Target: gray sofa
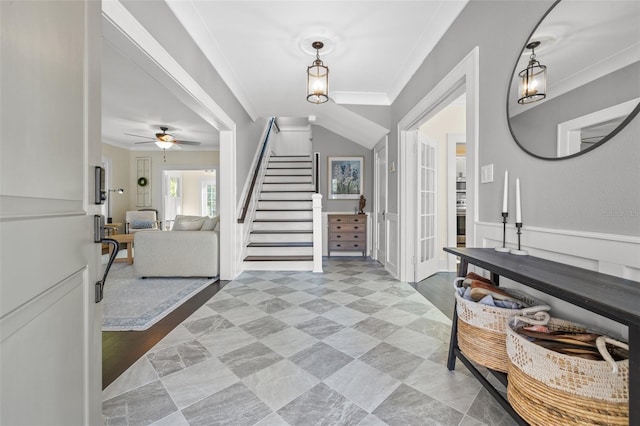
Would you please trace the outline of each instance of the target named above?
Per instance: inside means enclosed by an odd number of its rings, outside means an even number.
[[[136,233],[134,237],[134,274],[138,277],[214,277],[219,275],[219,235],[217,218],[211,219],[188,216],[178,216],[171,231],[141,232]],[[203,219],[197,228],[197,219]],[[215,221],[212,226],[211,220]]]

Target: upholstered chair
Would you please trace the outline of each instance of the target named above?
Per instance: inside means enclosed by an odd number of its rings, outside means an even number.
[[[144,210],[140,211],[126,211],[125,233],[134,233],[140,231],[147,231],[152,230],[156,231],[160,229],[160,223],[157,219],[157,212],[154,210]]]

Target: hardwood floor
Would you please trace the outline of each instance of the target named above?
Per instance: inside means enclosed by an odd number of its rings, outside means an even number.
[[[204,304],[229,282],[227,281],[216,281],[147,330],[143,331],[109,332],[102,332],[102,341],[103,363],[102,376],[103,390],[172,330]],[[456,274],[443,272],[434,275],[420,282],[411,284],[414,288],[448,317],[452,319],[454,302],[452,284]]]
[[[194,296],[185,303],[148,329],[143,331],[120,331],[102,332],[102,385],[104,389],[171,331],[205,303],[229,282],[220,280],[213,283]]]
[[[411,284],[415,289],[448,317],[452,319],[455,300],[453,294],[453,281],[456,276],[456,274],[452,272],[441,272],[433,275],[420,282]]]

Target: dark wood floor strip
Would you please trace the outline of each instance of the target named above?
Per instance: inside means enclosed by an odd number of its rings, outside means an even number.
[[[205,288],[186,302],[148,329],[143,331],[114,331],[102,332],[102,384],[103,390],[139,359],[150,349],[170,332],[215,295],[229,281],[222,281],[218,280]]]

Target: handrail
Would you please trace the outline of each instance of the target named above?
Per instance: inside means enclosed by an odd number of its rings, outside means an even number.
[[[275,117],[272,117],[267,130],[265,138],[263,142],[259,158],[258,159],[251,183],[245,199],[240,217],[238,219],[238,223],[244,223],[248,209],[250,201],[252,197],[254,188],[257,180],[261,165],[269,138],[271,130],[275,122]]]
[[[319,193],[319,152],[315,152],[313,161],[314,167],[314,172],[313,170],[314,175],[315,193]]]

